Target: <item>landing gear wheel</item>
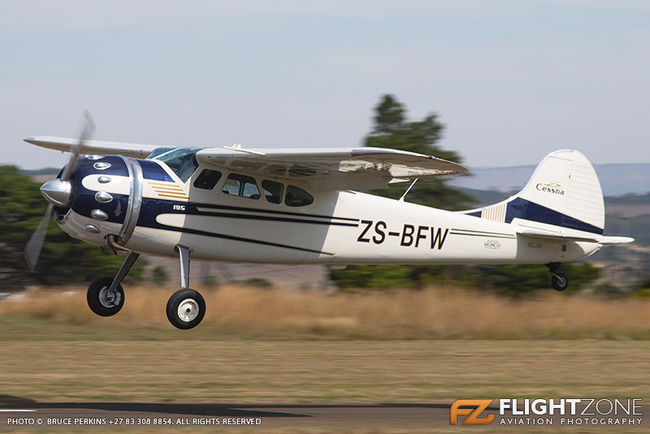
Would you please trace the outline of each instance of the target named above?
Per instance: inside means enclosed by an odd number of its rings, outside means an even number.
[[[173,294],[168,301],[166,311],[168,319],[172,325],[180,329],[190,329],[198,325],[204,317],[206,309],[205,301],[199,292],[192,289],[181,289]]]
[[[551,284],[553,288],[559,291],[563,291],[567,289],[569,282],[568,278],[563,274],[553,273],[551,277]]]
[[[120,311],[124,304],[125,297],[123,289],[121,285],[118,285],[114,291],[108,292],[113,279],[109,277],[102,277],[93,282],[88,289],[87,294],[87,301],[90,308],[97,315],[106,317],[114,315]]]

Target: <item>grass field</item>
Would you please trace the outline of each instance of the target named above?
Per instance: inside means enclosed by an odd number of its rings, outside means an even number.
[[[164,315],[167,292],[142,288],[128,290],[124,309],[113,318],[100,318],[89,312],[82,292],[35,291],[22,300],[0,302],[1,393],[39,399],[152,399],[157,401],[190,399],[331,400],[399,400],[454,399],[460,396],[556,396],[570,394],[609,396],[620,393],[649,397],[650,377],[642,369],[650,365],[650,302],[633,298],[614,301],[546,293],[540,298],[517,302],[497,297],[444,289],[386,294],[353,295],[264,291],[247,288],[228,287],[205,294],[209,310],[203,323],[192,331],[180,331],[169,325]]]
[[[262,403],[285,402],[301,403],[314,402],[424,402],[465,398],[526,397],[650,397],[650,377],[647,372],[650,361],[650,341],[455,341],[219,341],[121,341],[116,339],[106,341],[6,341],[2,343],[0,382],[1,394],[42,401],[193,402],[245,402]]]
[[[193,331],[178,331],[168,324],[163,311],[168,293],[141,288],[127,292],[127,306],[114,318],[98,318],[89,313],[83,293],[36,292],[24,300],[0,302],[0,398],[41,402],[264,403],[413,403],[448,402],[461,398],[538,397],[650,397],[650,342],[647,322],[650,304],[643,300],[606,301],[550,294],[523,302],[442,290],[361,296],[290,293],[231,288],[205,294],[209,312],[203,324]]]

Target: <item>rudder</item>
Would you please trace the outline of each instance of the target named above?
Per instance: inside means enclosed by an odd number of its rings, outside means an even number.
[[[542,229],[559,229],[545,226],[549,225],[561,228],[559,232],[567,232],[562,229],[576,230],[596,234],[603,234],[605,219],[604,202],[600,183],[593,167],[583,154],[575,150],[560,150],[548,154],[538,166],[528,183],[519,193],[500,203],[477,210],[469,211],[468,214],[487,219],[509,223],[513,222]]]

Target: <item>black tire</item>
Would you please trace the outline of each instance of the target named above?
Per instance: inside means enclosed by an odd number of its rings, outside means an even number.
[[[555,290],[562,291],[566,290],[569,285],[569,281],[566,275],[554,273],[551,277],[551,285]]]
[[[187,330],[195,327],[201,322],[205,314],[206,308],[205,302],[200,293],[192,289],[181,289],[176,292],[169,298],[166,309],[167,317],[171,324],[180,329]]]
[[[87,294],[87,301],[90,308],[97,315],[105,317],[111,316],[117,314],[121,309],[123,307],[125,298],[124,291],[121,285],[118,285],[114,294],[108,294],[107,292],[114,278],[106,277],[102,277],[93,282],[88,289]]]

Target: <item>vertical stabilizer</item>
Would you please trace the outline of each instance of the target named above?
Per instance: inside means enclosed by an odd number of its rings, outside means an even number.
[[[503,202],[477,210],[468,211],[468,214],[483,218],[501,222],[518,224],[561,233],[576,231],[587,232],[594,234],[603,234],[605,220],[604,201],[599,181],[592,165],[581,152],[573,150],[562,150],[549,153],[538,166],[528,183],[522,191]]]

